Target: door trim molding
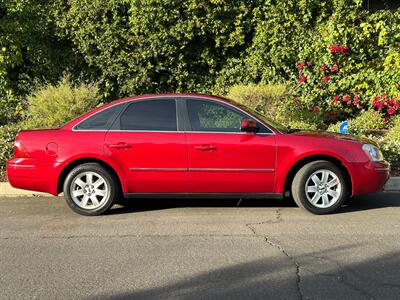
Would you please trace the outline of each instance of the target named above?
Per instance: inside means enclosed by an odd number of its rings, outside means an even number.
[[[171,172],[182,171],[186,171],[189,169],[185,168],[129,168],[130,171],[162,171]]]
[[[275,172],[275,169],[271,168],[129,168],[130,171],[135,171],[133,172],[140,171],[145,171],[176,172],[182,171],[195,172],[269,172],[267,173]]]
[[[275,169],[269,168],[190,168],[187,170],[191,171],[196,172],[275,172]]]

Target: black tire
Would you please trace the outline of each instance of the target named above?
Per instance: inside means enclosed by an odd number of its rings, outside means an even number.
[[[294,201],[300,207],[314,214],[328,214],[337,212],[346,200],[348,195],[348,184],[344,173],[334,164],[328,161],[320,160],[311,162],[303,166],[296,174],[293,180],[291,189]],[[323,205],[323,203],[318,203],[314,204],[310,202],[315,198],[309,199],[313,195],[315,195],[319,192],[310,192],[306,193],[306,185],[314,174],[320,174],[317,172],[323,172],[323,170],[327,170],[336,175],[340,185],[340,189],[336,186],[337,191],[336,195],[340,195],[336,197],[329,195],[328,199],[330,198],[332,203],[330,206],[324,207],[317,207]],[[324,188],[321,182],[321,187],[322,193]],[[317,201],[322,201],[322,197]],[[318,194],[316,200],[320,194]]]
[[[116,178],[104,167],[96,163],[86,163],[78,166],[71,170],[64,181],[63,190],[66,201],[68,205],[71,209],[79,214],[87,216],[92,216],[99,215],[107,211],[117,200],[119,196],[119,185]],[[96,177],[98,179],[92,184],[95,184],[100,177],[103,181],[99,188],[100,189],[104,190],[105,197],[99,196],[92,200],[96,201],[100,197],[99,205],[97,208],[90,198],[85,202],[88,203],[87,209],[82,207],[76,203],[85,196],[90,197],[89,194],[84,193],[77,197],[73,197],[72,192],[77,192],[82,193],[76,181],[79,178],[86,178],[86,183],[88,182],[87,174],[92,174],[89,176],[93,176],[93,181]],[[87,184],[84,189],[82,186],[82,191],[86,191],[89,193],[96,193],[92,185],[90,190],[86,190]],[[84,201],[80,201],[81,205]]]

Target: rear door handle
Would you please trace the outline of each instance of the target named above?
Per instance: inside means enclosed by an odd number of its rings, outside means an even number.
[[[129,144],[124,142],[118,142],[120,143],[112,144],[107,144],[108,147],[118,149],[127,149],[132,148],[132,145]]]
[[[212,151],[217,150],[217,147],[212,145],[205,144],[203,145],[194,146],[195,151],[196,150],[203,151]]]

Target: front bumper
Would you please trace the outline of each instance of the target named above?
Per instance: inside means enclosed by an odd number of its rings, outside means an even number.
[[[14,187],[20,189],[29,190],[48,193],[55,195],[57,194],[57,185],[55,173],[56,165],[47,163],[39,162],[31,158],[15,158],[7,161],[7,176],[10,184]]]
[[[375,162],[361,163],[353,165],[352,179],[353,183],[353,196],[364,194],[379,192],[383,190],[386,183],[390,177],[390,164],[385,161],[380,162]]]

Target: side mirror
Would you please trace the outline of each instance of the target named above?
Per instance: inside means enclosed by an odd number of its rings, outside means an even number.
[[[258,128],[256,122],[254,120],[248,119],[243,119],[241,122],[241,131],[244,132],[250,132],[254,133],[257,132]]]

